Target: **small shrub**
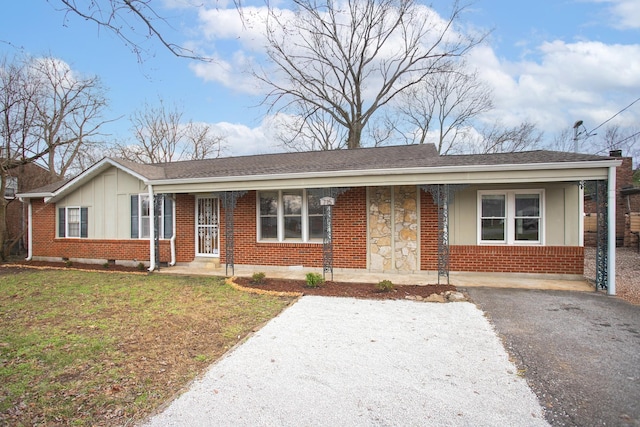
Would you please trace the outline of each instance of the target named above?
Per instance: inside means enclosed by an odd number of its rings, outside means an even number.
[[[145,267],[144,263],[140,262],[139,264],[138,262],[137,269],[141,271],[142,271],[146,268]]]
[[[306,276],[306,287],[311,288],[316,288],[320,286],[324,281],[324,279],[322,275],[318,273],[307,273]]]
[[[110,265],[109,262],[106,262],[101,265],[106,269],[109,269]]]
[[[266,277],[265,273],[261,272],[257,272],[252,274],[251,283],[254,284],[263,284],[265,281],[265,277]]]
[[[71,267],[73,264],[73,262],[72,261],[67,259],[65,262],[65,266],[67,267]]]
[[[377,292],[388,292],[393,291],[394,287],[393,283],[389,280],[383,280],[376,284],[376,288]]]

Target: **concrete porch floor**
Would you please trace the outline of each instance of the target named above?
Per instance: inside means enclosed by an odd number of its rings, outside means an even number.
[[[583,277],[572,275],[545,276],[533,274],[488,273],[450,272],[450,283],[458,288],[471,287],[484,287],[534,289],[576,291],[594,291],[596,287]],[[425,285],[438,283],[437,272],[422,272],[408,273],[386,272],[373,272],[357,269],[334,269],[333,281],[340,282],[352,282],[377,283],[382,280],[390,280],[397,285]],[[322,268],[311,268],[299,266],[285,267],[242,265],[236,265],[234,273],[229,267],[228,276],[248,277],[257,272],[264,272],[266,277],[305,280],[305,275],[310,272],[322,273]],[[198,262],[168,267],[163,267],[157,272],[161,274],[226,276],[225,265],[214,267],[212,263],[206,264]],[[446,283],[445,277],[440,283]],[[330,274],[325,279],[331,280]]]

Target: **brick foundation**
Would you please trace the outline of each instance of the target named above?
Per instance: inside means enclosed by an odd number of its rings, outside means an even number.
[[[451,271],[487,272],[524,273],[584,275],[584,247],[531,246],[450,246],[450,267]]]

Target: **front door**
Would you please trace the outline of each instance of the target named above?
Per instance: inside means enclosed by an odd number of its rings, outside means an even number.
[[[196,256],[219,256],[219,198],[196,198]]]

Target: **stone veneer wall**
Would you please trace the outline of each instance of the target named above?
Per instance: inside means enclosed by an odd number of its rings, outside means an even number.
[[[374,270],[385,270],[414,271],[419,270],[418,237],[418,219],[417,186],[408,186],[388,187],[369,187],[369,242],[370,262],[369,269]]]

